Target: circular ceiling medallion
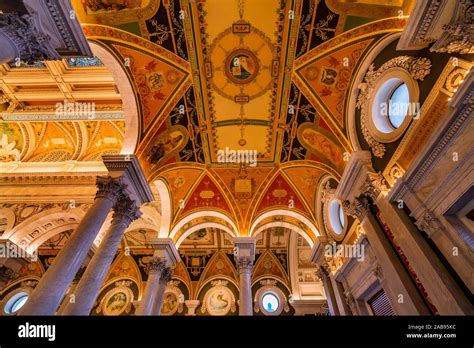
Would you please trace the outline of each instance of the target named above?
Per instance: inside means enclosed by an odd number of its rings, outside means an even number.
[[[249,83],[254,80],[258,73],[259,68],[258,61],[257,57],[253,53],[246,49],[237,49],[230,53],[226,60],[225,65],[225,72],[227,77],[233,82],[237,84],[245,84]]]

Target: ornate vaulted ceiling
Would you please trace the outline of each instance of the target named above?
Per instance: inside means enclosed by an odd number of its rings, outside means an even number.
[[[311,221],[315,221],[316,188],[324,176],[340,177],[352,150],[347,117],[349,93],[361,61],[385,35],[402,30],[413,4],[410,0],[388,1],[230,0],[139,0],[122,1],[72,0],[73,4],[88,40],[107,50],[116,60],[132,87],[139,118],[136,152],[150,182],[160,179],[165,182],[172,196],[172,228],[195,211],[214,210],[228,217],[244,236],[259,216],[271,210],[291,209]],[[245,150],[258,152],[258,164],[220,163],[218,150]],[[99,149],[77,150],[77,139],[64,137],[75,159],[92,160]],[[51,122],[35,132],[65,132],[77,126],[74,122]],[[91,125],[89,139],[101,132],[123,132],[123,126],[109,120],[97,132]],[[7,143],[14,144],[23,155],[25,140],[8,138]],[[24,160],[33,159],[41,153],[30,153]],[[277,217],[270,217],[261,219],[259,226]],[[298,219],[286,217],[288,223],[298,224]],[[11,123],[2,123],[3,127],[22,127]],[[2,87],[3,93],[8,96],[8,89]],[[13,129],[12,134],[25,134]]]

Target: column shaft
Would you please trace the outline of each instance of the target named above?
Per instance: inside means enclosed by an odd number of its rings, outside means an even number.
[[[333,290],[335,295],[336,301],[336,303],[339,309],[341,315],[347,315],[345,316],[352,315],[352,314],[351,310],[348,305],[345,298],[343,285],[338,281],[331,276],[329,276],[329,280],[330,280],[333,286]]]
[[[97,251],[90,262],[84,274],[78,284],[74,292],[74,302],[69,302],[66,306],[62,314],[65,315],[89,315],[111,264],[120,244],[120,242],[126,230],[132,221],[139,217],[141,214],[133,201],[127,198],[121,198],[114,208],[115,211],[112,223],[100,245]]]
[[[329,310],[332,316],[339,316],[340,314],[339,309],[336,302],[336,299],[333,287],[326,270],[323,266],[320,266],[319,271],[326,295],[328,303]]]
[[[54,315],[67,289],[70,285],[83,262],[99,230],[115,202],[115,197],[118,191],[121,187],[117,181],[111,178],[98,178],[99,191],[92,206],[83,218],[76,230],[55,259],[53,263],[41,279],[31,296],[19,313],[21,315]]]
[[[473,314],[472,306],[469,302],[439,259],[403,211],[395,207],[383,197],[379,196],[377,201],[377,205],[383,218],[395,237],[397,243],[403,251],[407,258],[412,261],[411,265],[422,283],[434,304],[441,314],[448,315],[458,315]]]
[[[383,271],[387,286],[385,290],[388,297],[396,313],[400,315],[412,315],[429,314],[428,310],[412,281],[384,233],[381,229],[372,213],[368,212],[366,216],[362,219],[361,224],[373,249],[379,263]]]
[[[165,262],[155,257],[149,265],[148,270],[148,278],[144,292],[141,301],[135,315],[151,315],[152,313],[158,291],[159,283],[162,273],[166,266]]]
[[[251,283],[251,277],[253,265],[251,261],[241,260],[239,263],[240,291],[239,300],[239,315],[253,316],[252,298]]]
[[[158,288],[155,300],[153,305],[152,314],[155,315],[161,315],[161,310],[163,303],[165,291],[168,283],[171,279],[172,277],[172,273],[170,268],[168,267],[162,272],[158,287]]]

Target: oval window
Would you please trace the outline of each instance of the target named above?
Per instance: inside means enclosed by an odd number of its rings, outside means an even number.
[[[4,308],[5,313],[12,314],[16,312],[24,306],[24,305],[27,301],[29,296],[28,293],[24,292],[19,292],[10,298],[6,304]]]
[[[271,292],[266,292],[262,297],[262,306],[264,310],[270,314],[271,314],[277,311],[279,307],[280,303],[279,299],[275,294]]]

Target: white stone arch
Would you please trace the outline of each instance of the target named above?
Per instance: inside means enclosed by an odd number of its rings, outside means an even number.
[[[226,226],[220,223],[208,222],[204,223],[201,223],[194,226],[190,228],[184,233],[178,239],[175,243],[177,250],[181,244],[188,236],[197,231],[201,229],[208,228],[216,228],[222,230],[230,235],[235,238],[236,236],[233,231]]]
[[[271,210],[264,213],[257,217],[252,224],[249,232],[249,236],[254,237],[259,233],[263,231],[260,227],[256,230],[258,224],[265,219],[276,216],[286,216],[291,217],[297,219],[306,225],[310,229],[313,234],[315,239],[320,236],[320,232],[313,223],[308,218],[296,211],[287,209],[278,209],[274,210]],[[283,225],[286,223],[288,227],[296,232],[300,233],[308,242],[312,247],[314,243],[313,238],[306,232],[299,228],[297,230],[295,225],[285,222],[277,222],[274,226],[278,226],[287,227]]]
[[[295,232],[299,234],[304,237],[307,242],[308,242],[312,247],[314,243],[308,234],[303,230],[299,227],[295,225],[288,222],[284,222],[274,221],[276,222],[271,222],[263,225],[254,231],[253,236],[257,236],[260,233],[270,228],[277,227],[283,227]]]
[[[288,252],[288,274],[290,282],[290,292],[294,300],[299,300],[303,299],[310,300],[324,301],[322,282],[317,281],[311,285],[321,290],[321,296],[312,296],[304,295],[301,291],[300,283],[298,279],[299,264],[299,260],[301,249],[305,249],[306,255],[310,255],[312,247],[314,246],[310,245],[311,249],[308,249],[305,247],[298,246],[298,237],[297,233],[292,232],[289,237]],[[314,271],[316,271],[316,266],[314,266]],[[305,266],[305,271],[309,270]],[[310,284],[305,283],[305,287]]]
[[[172,213],[172,200],[170,191],[165,181],[161,179],[156,179],[153,183],[155,187],[158,192],[160,201],[161,209],[161,219],[159,227],[158,238],[167,238],[170,230],[171,225]]]
[[[139,118],[138,107],[133,88],[124,69],[114,55],[101,45],[93,41],[89,41],[89,44],[94,56],[98,57],[104,65],[108,68],[112,75],[119,91],[122,101],[125,120],[125,135],[121,154],[134,154],[137,145],[139,130]]]
[[[204,217],[212,217],[221,219],[227,223],[232,227],[233,231],[227,228],[232,236],[235,237],[239,236],[238,229],[235,223],[226,215],[220,212],[212,210],[202,211],[195,212],[186,216],[177,223],[173,228],[168,237],[175,240],[177,234],[181,229],[184,225],[196,219]],[[226,227],[222,224],[218,224],[224,227]],[[218,227],[221,228],[223,227]]]
[[[12,229],[4,234],[2,238],[7,239],[25,249],[28,253],[32,253],[36,251],[38,247],[49,239],[58,234],[68,230],[75,230],[85,213],[81,208],[74,208],[65,210],[61,207],[56,207],[45,211],[28,218]]]
[[[351,90],[349,91],[349,95],[347,111],[348,123],[348,130],[349,138],[353,151],[363,150],[360,144],[357,131],[355,115],[357,98],[359,93],[359,86],[363,81],[369,67],[377,56],[390,44],[401,36],[402,32],[395,32],[395,33],[388,35],[377,44],[363,60],[358,69],[354,78]]]

